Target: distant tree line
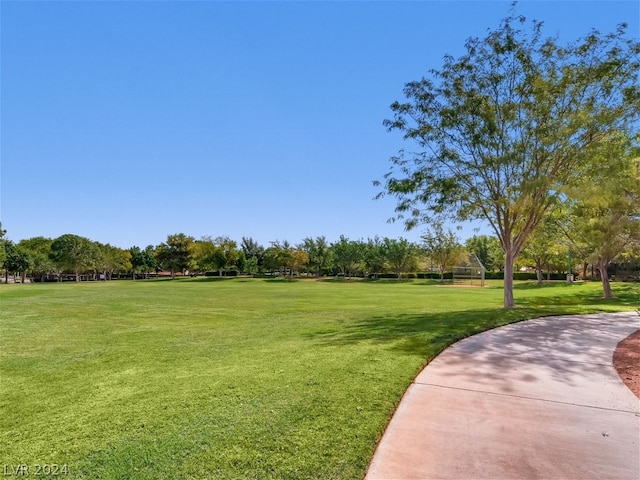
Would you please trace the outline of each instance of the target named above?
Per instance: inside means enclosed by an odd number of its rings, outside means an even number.
[[[130,278],[145,278],[164,271],[172,277],[179,275],[230,275],[311,276],[340,275],[346,277],[392,275],[400,278],[404,273],[417,271],[426,260],[423,246],[402,239],[378,238],[354,241],[342,236],[336,242],[329,242],[325,237],[307,238],[295,246],[287,241],[274,240],[265,247],[250,237],[243,237],[240,244],[226,236],[197,238],[181,233],[169,235],[163,243],[142,248],[136,246],[126,249],[98,242],[73,234],[64,234],[57,238],[34,237],[14,243],[6,237],[3,229],[1,263],[6,281],[9,276],[23,280],[28,276],[36,281],[71,279],[76,281],[101,279],[108,280],[126,275]]]
[[[452,267],[466,262],[469,254],[474,254],[486,268],[488,278],[503,278],[504,264],[503,250],[497,238],[485,235],[475,235],[462,244],[453,232],[437,224],[423,235],[420,244],[401,238],[372,238],[353,240],[341,235],[337,241],[330,242],[323,236],[305,238],[298,245],[276,240],[265,246],[250,237],[243,237],[240,244],[226,236],[194,238],[183,233],[168,235],[164,242],[142,248],[136,246],[126,249],[98,242],[73,234],[65,234],[53,239],[40,236],[14,242],[8,239],[0,224],[0,260],[6,283],[11,278],[24,283],[27,277],[33,281],[94,280],[110,280],[114,278],[143,279],[163,273],[168,276],[184,275],[317,277],[328,276],[383,278],[401,278],[406,275],[440,279],[451,278]],[[539,282],[559,278],[558,274],[575,273],[596,278],[593,264],[589,272],[589,252],[573,249],[557,229],[549,228],[532,238],[516,261],[519,268],[535,271]],[[635,249],[626,249],[618,257],[623,264],[622,270],[634,279],[640,269],[640,253]]]

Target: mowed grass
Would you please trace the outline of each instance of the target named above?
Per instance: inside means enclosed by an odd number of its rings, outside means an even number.
[[[482,289],[440,286],[424,282],[299,281],[182,279],[171,281],[124,281],[65,284],[3,285],[0,289],[0,464],[68,464],[69,478],[106,479],[361,479],[389,418],[407,386],[426,363],[449,344],[465,336],[511,322],[548,314],[630,310],[638,307],[639,285],[614,284],[615,301],[603,301],[599,284],[555,284],[543,287],[525,283],[515,285],[518,308],[503,311],[501,284],[494,283]]]

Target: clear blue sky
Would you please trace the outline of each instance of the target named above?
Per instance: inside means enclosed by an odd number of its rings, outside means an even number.
[[[391,199],[373,201],[377,190],[371,183],[389,170],[389,158],[406,145],[397,133],[387,133],[381,122],[392,115],[388,105],[402,98],[403,85],[441,66],[444,54],[460,55],[467,37],[482,36],[508,13],[510,1],[334,2],[1,2],[1,222],[13,241],[38,235],[53,237],[70,232],[125,248],[163,242],[168,234],[182,232],[196,237],[226,235],[236,240],[248,235],[265,245],[276,239],[297,243],[305,236],[364,238],[376,235],[418,239],[423,229],[405,233],[401,224],[386,224],[396,203]],[[636,1],[522,1],[517,12],[545,22],[545,33],[572,41],[596,28],[606,33],[626,21],[632,34],[639,35],[640,3]],[[468,227],[460,233],[461,239],[474,234]]]

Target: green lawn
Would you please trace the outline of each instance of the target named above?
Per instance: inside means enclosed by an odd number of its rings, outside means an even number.
[[[503,311],[501,284],[494,283],[483,289],[439,286],[420,281],[409,282],[309,281],[183,279],[172,281],[124,281],[66,284],[4,285],[0,287],[0,463],[7,466],[45,464],[68,465],[69,478],[139,479],[274,478],[361,479],[387,421],[413,377],[433,356],[457,339],[498,325],[546,314],[630,310],[638,307],[639,285],[614,284],[615,301],[602,301],[600,284],[555,284],[541,288],[528,283],[516,284],[516,309]]]

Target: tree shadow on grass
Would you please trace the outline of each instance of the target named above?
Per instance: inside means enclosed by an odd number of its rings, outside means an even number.
[[[167,277],[163,277],[146,279],[136,280],[136,282],[155,282],[160,283],[164,282],[181,283],[198,282],[202,282],[223,281],[232,279],[237,277],[222,277],[190,276],[176,276],[175,278]]]
[[[191,278],[185,276],[185,281],[200,283],[223,282],[245,283],[254,281],[254,277],[240,276],[196,276]]]
[[[578,283],[571,283],[564,281],[554,281],[550,282],[546,281],[541,283],[534,281],[527,281],[529,282],[514,283],[514,290],[536,290],[552,288],[555,289],[566,289],[577,288],[581,285]]]
[[[444,282],[439,281],[441,280],[435,279],[421,279],[419,280],[411,280],[415,286],[431,286],[438,285],[451,286],[452,284],[450,280],[444,280]]]
[[[603,298],[602,292],[594,293],[586,293],[583,291],[577,291],[573,296],[568,290],[572,289],[572,284],[565,284],[561,287],[563,291],[560,295],[548,296],[525,296],[517,300],[519,304],[526,307],[535,307],[551,305],[568,306],[572,306],[583,305],[589,307],[594,307],[600,305],[615,305],[623,307],[633,307],[638,308],[640,305],[640,285],[626,284],[617,284],[613,285],[614,299],[608,299]],[[542,286],[520,288],[524,290],[543,289],[553,287],[558,288],[558,285]],[[579,285],[574,284],[577,290]]]
[[[318,281],[328,283],[350,283],[363,282],[364,279],[360,277],[355,277],[333,276],[325,276],[319,278]]]
[[[602,313],[584,318],[561,311],[555,306],[551,308],[480,309],[442,313],[405,314],[375,316],[346,326],[339,331],[315,335],[315,341],[328,345],[346,346],[353,343],[369,342],[402,354],[420,357],[421,364],[416,373],[451,345],[467,337],[486,332],[482,335],[464,340],[437,358],[445,370],[438,370],[440,378],[456,377],[457,381],[471,389],[492,388],[504,393],[518,393],[524,384],[536,384],[550,378],[562,385],[580,387],[583,379],[601,379],[603,384],[610,380],[603,368],[609,362],[616,344],[637,328],[638,322],[634,313],[618,314]],[[533,322],[526,322],[489,332],[493,328],[535,318],[540,320]],[[436,381],[427,377],[420,380],[425,382]],[[567,317],[555,317],[566,313]]]
[[[429,360],[447,346],[465,337],[499,326],[539,316],[538,310],[519,308],[506,310],[499,308],[478,309],[434,313],[406,314],[401,313],[375,316],[344,325],[340,330],[309,333],[308,338],[325,345],[346,345],[362,342],[370,342],[412,355],[418,355]]]
[[[510,309],[504,309],[500,307],[440,312],[408,313],[398,313],[372,316],[365,319],[345,323],[341,328],[329,331],[325,330],[307,334],[309,339],[324,345],[346,345],[362,342],[369,342],[412,355],[418,355],[428,360],[453,343],[466,337],[491,329],[512,323],[546,316],[590,313],[606,311],[611,307],[621,307],[632,310],[638,307],[638,287],[620,285],[615,292],[616,298],[608,301],[593,293],[576,290],[575,294],[561,294],[554,296],[538,296],[523,295],[517,299],[517,307]]]

